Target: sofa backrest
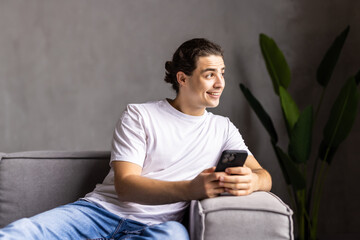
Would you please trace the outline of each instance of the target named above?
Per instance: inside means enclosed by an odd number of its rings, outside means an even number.
[[[29,217],[41,212],[51,209],[55,207],[75,201],[94,189],[95,185],[103,180],[110,168],[109,166],[110,152],[108,151],[71,152],[65,151],[32,151],[34,152],[4,153],[0,153],[0,228],[15,220],[25,217]]]

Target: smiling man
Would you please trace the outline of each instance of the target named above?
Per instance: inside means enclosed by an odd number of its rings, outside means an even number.
[[[179,87],[178,95],[174,100],[170,102],[176,109],[186,114],[196,116],[203,115],[207,107],[216,107],[219,103],[220,97],[225,85],[224,75],[225,69],[224,61],[222,56],[214,55],[199,57],[197,60],[196,68],[190,76],[181,71],[176,73],[176,83]]]
[[[250,194],[257,190],[269,191],[271,187],[271,178],[268,172],[262,168],[246,146],[238,130],[228,118],[208,113],[206,108],[217,107],[225,85],[223,52],[219,46],[205,39],[192,39],[182,44],[174,53],[172,61],[165,62],[166,72],[165,81],[171,84],[177,94],[175,98],[140,104],[129,104],[119,120],[114,132],[111,156],[111,170],[101,185],[99,183],[93,191],[77,202],[60,207],[28,219],[19,220],[0,231],[0,238],[5,239],[165,239],[185,240],[189,238],[187,231],[180,223],[190,200],[197,200],[216,197],[225,192],[237,196]],[[229,168],[224,172],[214,172],[216,163],[223,150],[245,150],[249,154],[244,166]]]

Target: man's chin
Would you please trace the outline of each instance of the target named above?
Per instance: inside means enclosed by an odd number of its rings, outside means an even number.
[[[215,108],[219,105],[219,101],[217,102],[216,102],[208,104],[207,108]]]

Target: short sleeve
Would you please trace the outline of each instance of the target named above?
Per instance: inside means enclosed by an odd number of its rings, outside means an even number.
[[[143,165],[146,153],[146,136],[143,121],[140,110],[136,106],[132,105],[128,105],[127,109],[125,110],[117,124],[114,133],[112,142],[111,159],[110,163],[113,161],[125,161],[129,162],[134,163],[142,167]]]
[[[249,155],[253,155],[252,154],[246,145],[239,131],[231,121],[227,118],[228,122],[228,133],[227,138],[224,145],[223,150],[243,150],[247,151]]]

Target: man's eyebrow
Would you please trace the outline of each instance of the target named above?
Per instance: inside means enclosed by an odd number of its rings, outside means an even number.
[[[207,68],[205,69],[204,69],[200,72],[203,73],[209,71],[215,72],[218,70],[214,68]],[[223,71],[225,70],[225,67],[224,67],[220,70]]]

